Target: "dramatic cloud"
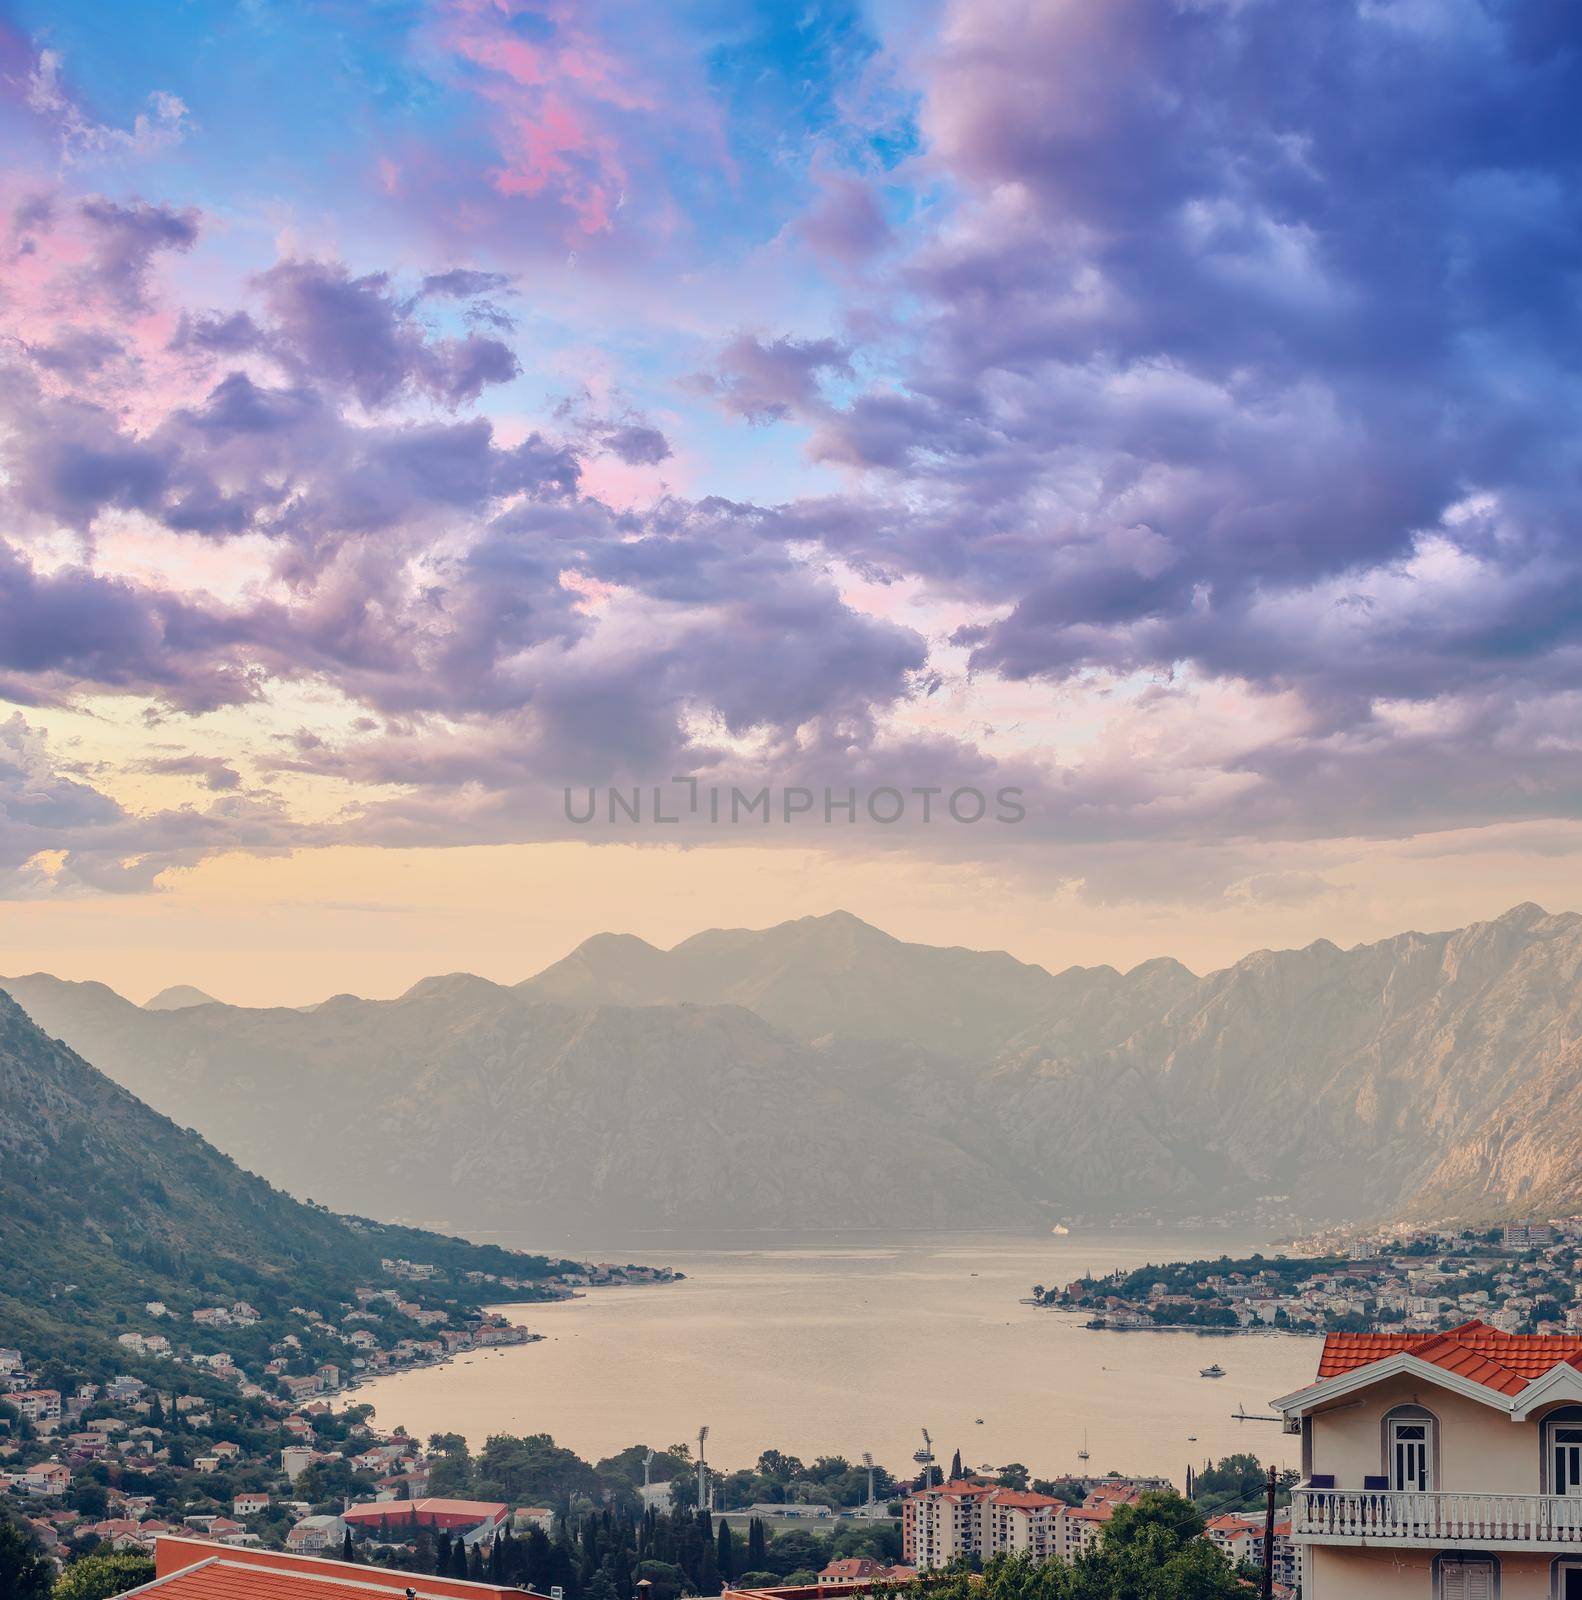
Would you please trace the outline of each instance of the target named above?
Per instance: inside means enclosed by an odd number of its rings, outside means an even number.
[[[701,392],[715,396],[728,412],[750,423],[761,424],[785,420],[822,409],[822,383],[826,375],[851,376],[850,350],[832,339],[801,340],[785,337],[769,341],[744,333],[721,350],[715,371],[695,376],[690,382]]]
[[[233,796],[213,801],[209,807],[133,815],[93,785],[63,768],[43,735],[16,713],[0,723],[0,896],[26,898],[49,893],[140,893],[154,887],[162,873],[195,864],[217,848],[242,848],[259,854],[286,849],[292,828],[284,813],[266,798]]]
[[[485,386],[509,382],[519,370],[514,353],[500,341],[475,335],[460,339],[432,339],[411,320],[394,298],[387,275],[371,274],[353,279],[340,265],[292,260],[272,268],[259,280],[284,353],[304,374],[351,391],[366,407],[380,407],[414,388],[450,405],[477,399]]]
[[[1330,7],[1309,11],[1136,0],[1100,8],[1004,2],[956,7],[932,60],[924,120],[936,159],[967,187],[970,202],[908,268],[926,312],[905,384],[868,391],[819,423],[820,454],[906,476],[913,514],[845,515],[833,536],[851,556],[893,572],[921,573],[998,613],[962,634],[977,668],[1021,676],[1169,669],[1174,662],[1346,699],[1364,717],[1374,695],[1433,695],[1460,682],[1554,675],[1576,632],[1538,593],[1572,571],[1576,545],[1560,531],[1577,519],[1577,231],[1566,219],[1578,193],[1578,54],[1565,30],[1541,26],[1542,6]]]
[[[17,882],[137,886],[211,848],[276,847],[292,826],[239,772],[349,786],[344,822],[295,835],[435,844],[553,833],[535,809],[562,784],[663,781],[681,772],[795,783],[1017,784],[1030,798],[1026,840],[1096,899],[1136,893],[1148,841],[1170,841],[1170,892],[1286,904],[1324,881],[1258,856],[1271,841],[1423,831],[1576,813],[1582,620],[1582,228],[1582,51],[1567,11],[1544,0],[1282,6],[1271,0],[955,0],[882,49],[853,5],[748,14],[727,36],[654,8],[455,0],[370,29],[352,82],[393,85],[345,120],[368,187],[345,217],[282,121],[270,147],[313,205],[263,190],[199,196],[165,150],[190,117],[173,90],[121,134],[81,109],[49,53],[21,48],[0,119],[68,152],[0,191],[0,693],[30,708],[135,698],[153,719],[245,707],[253,748],[154,752],[136,771],[206,786],[209,810],[137,819],[119,811],[113,777],[64,775],[13,721],[7,856]],[[324,725],[281,733],[284,695],[324,708]],[[141,165],[136,184],[81,165],[88,153]]]

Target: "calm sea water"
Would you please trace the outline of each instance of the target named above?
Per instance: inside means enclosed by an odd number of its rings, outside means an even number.
[[[1076,1318],[1019,1304],[1033,1283],[1063,1284],[1086,1270],[1253,1251],[1260,1242],[1228,1235],[1099,1233],[1084,1237],[971,1236],[674,1249],[654,1243],[581,1247],[577,1253],[607,1260],[663,1262],[689,1275],[680,1285],[596,1290],[573,1302],[515,1308],[513,1316],[546,1336],[543,1343],[465,1357],[455,1364],[382,1378],[359,1391],[386,1427],[400,1423],[416,1435],[458,1430],[476,1444],[493,1432],[546,1432],[591,1460],[638,1442],[664,1447],[710,1427],[709,1458],[725,1468],[749,1464],[771,1445],[804,1457],[836,1452],[857,1461],[865,1449],[897,1474],[907,1469],[926,1425],[945,1466],[956,1448],[969,1468],[1021,1460],[1039,1476],[1080,1469],[1077,1453],[1087,1439],[1089,1470],[1165,1474],[1180,1482],[1188,1465],[1243,1449],[1294,1466],[1297,1442],[1273,1423],[1232,1421],[1235,1408],[1266,1414],[1269,1400],[1313,1379],[1319,1341],[1298,1336],[1089,1331]],[[1198,1376],[1213,1361],[1228,1370],[1218,1381]]]

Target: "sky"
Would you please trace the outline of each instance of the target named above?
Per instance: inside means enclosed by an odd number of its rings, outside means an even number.
[[[0,1],[0,969],[100,978],[137,997],[177,981],[254,1003],[395,992],[433,971],[519,979],[604,928],[655,940],[846,908],[905,938],[997,948],[1055,967],[1171,954],[1204,971],[1258,948],[1455,926],[1525,901],[1582,908],[1582,417],[1582,18],[1568,0],[433,0]]]

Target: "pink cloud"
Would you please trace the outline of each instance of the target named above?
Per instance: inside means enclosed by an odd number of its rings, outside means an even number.
[[[68,196],[13,172],[0,181],[0,342],[26,351],[40,387],[47,395],[91,391],[99,402],[113,405],[136,430],[150,425],[169,410],[201,393],[207,373],[196,373],[189,358],[171,348],[180,319],[161,295],[168,257],[189,249],[199,233],[195,215],[167,208]]]
[[[614,123],[620,117],[657,110],[657,94],[638,83],[635,66],[617,58],[579,26],[573,6],[527,6],[516,0],[452,0],[437,31],[442,46],[477,75],[477,90],[494,112],[492,126],[501,161],[488,175],[492,186],[504,197],[550,198],[567,208],[578,232],[588,236],[609,230],[630,177]],[[548,25],[544,41],[530,41],[512,29],[524,15]]]

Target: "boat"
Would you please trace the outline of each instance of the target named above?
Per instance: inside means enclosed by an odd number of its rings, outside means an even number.
[[[975,1420],[975,1425],[983,1425],[985,1420],[981,1417],[977,1417]]]
[[[1087,1462],[1090,1458],[1090,1453],[1087,1446],[1087,1433],[1085,1429],[1084,1434],[1083,1445],[1077,1454],[1078,1461]]]
[[[1069,1235],[1069,1230],[1065,1225],[1056,1223],[1051,1229],[1051,1233],[1056,1236],[1065,1236]]]
[[[1206,1378],[1219,1378],[1225,1376],[1227,1372],[1218,1364],[1216,1363],[1200,1370],[1200,1376]]]
[[[1187,1438],[1187,1442],[1197,1442],[1197,1435],[1188,1435]]]

